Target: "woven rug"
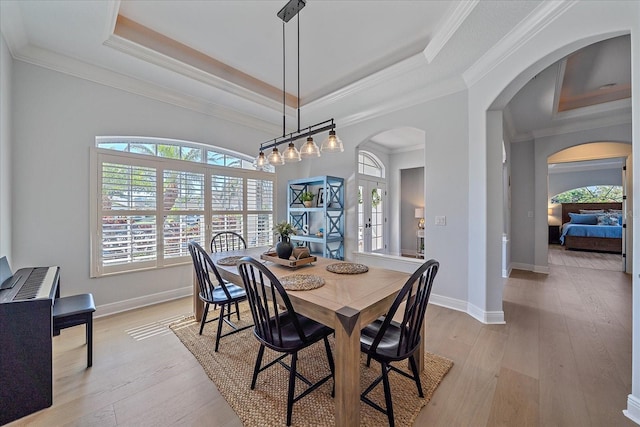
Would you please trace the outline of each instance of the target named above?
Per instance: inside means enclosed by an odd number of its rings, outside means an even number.
[[[249,389],[259,344],[253,333],[253,328],[222,338],[218,353],[214,352],[216,322],[206,325],[202,335],[198,335],[199,323],[191,318],[170,325],[171,329],[202,365],[205,371],[245,426],[280,426],[286,424],[286,400],[288,380],[288,371],[278,364],[260,373],[254,390]],[[393,399],[396,426],[411,426],[420,410],[430,399],[438,385],[453,365],[452,361],[427,352],[421,380],[425,397],[420,399],[414,382],[394,372],[389,373]],[[333,381],[329,381],[293,405],[292,426],[335,426],[333,400],[331,396]],[[298,353],[298,371],[313,382],[329,373],[324,345],[320,342]],[[361,426],[375,426],[388,425],[387,416],[361,402]],[[371,368],[366,368],[364,355],[361,359],[361,392],[380,374],[379,363],[372,361]],[[380,383],[368,396],[384,408],[384,394]],[[245,302],[241,307],[241,321],[236,324],[240,326],[252,323],[249,308]],[[262,365],[276,358],[277,353],[266,349]],[[305,387],[304,383],[296,380],[296,395]],[[407,369],[407,362],[401,362],[395,366]],[[334,342],[331,336],[330,341],[333,350]]]

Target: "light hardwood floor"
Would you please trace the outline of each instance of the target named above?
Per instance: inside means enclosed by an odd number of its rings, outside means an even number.
[[[427,310],[426,349],[452,359],[455,364],[415,422],[417,426],[635,426],[622,414],[631,386],[631,280],[625,273],[569,265],[551,254],[550,275],[515,271],[505,284],[504,299],[505,325],[483,325],[466,314],[432,305]],[[163,324],[191,311],[191,301],[187,298],[95,320],[94,367],[85,370],[86,358],[83,327],[67,329],[54,339],[54,406],[9,425],[76,426],[240,426],[241,422],[226,403],[193,356]],[[436,287],[447,286],[436,279]]]

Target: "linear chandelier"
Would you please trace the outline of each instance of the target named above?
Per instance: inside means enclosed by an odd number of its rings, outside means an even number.
[[[300,124],[300,25],[298,12],[306,5],[306,0],[291,0],[276,14],[283,22],[283,131],[282,136],[269,140],[260,144],[260,151],[255,161],[255,165],[260,169],[268,164],[275,165],[283,165],[287,162],[297,162],[304,158],[320,157],[320,152],[344,152],[342,141],[337,136],[335,130],[335,123],[333,118],[315,124],[301,129]],[[286,106],[285,73],[286,66],[285,55],[285,24],[296,15],[298,16],[297,25],[298,57],[297,65],[298,71],[297,118],[297,131],[286,134]],[[329,130],[329,135],[322,144],[320,149],[311,136]],[[306,141],[299,150],[295,147],[294,142],[306,136]],[[278,146],[288,142],[288,146],[282,153],[278,150]],[[264,153],[265,149],[274,148],[267,157]]]

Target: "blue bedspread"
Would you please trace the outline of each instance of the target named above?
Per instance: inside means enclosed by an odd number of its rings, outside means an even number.
[[[610,225],[585,225],[579,224],[567,223],[562,226],[563,231],[560,240],[561,244],[564,245],[564,239],[566,235],[572,236],[589,237],[614,238],[622,238],[622,226]]]

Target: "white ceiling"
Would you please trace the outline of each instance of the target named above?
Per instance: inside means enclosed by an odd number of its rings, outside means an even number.
[[[1,30],[14,58],[176,103],[271,132],[282,124],[282,22],[276,15],[286,1],[175,1],[107,1],[1,0],[0,4]],[[397,108],[418,96],[427,97],[464,89],[490,52],[511,36],[511,30],[544,13],[552,14],[557,3],[537,1],[353,1],[309,0],[300,14],[300,100],[303,123],[330,110],[339,125],[373,116],[384,108]],[[515,141],[563,129],[580,127],[579,123],[630,119],[630,101],[608,102],[608,108],[589,107],[560,114],[554,113],[562,66],[559,62],[542,72],[515,96],[505,111],[508,130]],[[600,54],[592,52],[571,77],[585,90],[608,83],[613,71],[618,80],[630,79],[629,49],[623,42],[602,45]],[[286,24],[286,89],[293,101],[297,96],[296,17]],[[386,133],[375,140],[391,149],[423,143],[425,134],[404,128],[395,135]],[[121,24],[123,17],[151,31],[157,46],[145,45],[126,34]],[[295,126],[295,103],[286,108],[288,128]]]

